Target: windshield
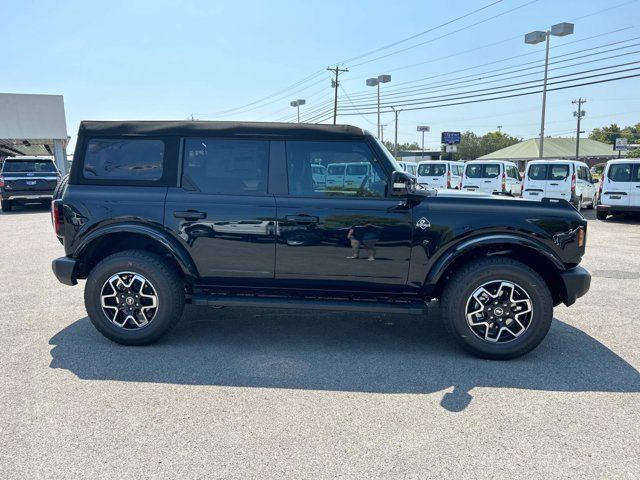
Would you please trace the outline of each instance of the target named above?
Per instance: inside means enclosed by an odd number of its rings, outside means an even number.
[[[41,172],[52,173],[56,173],[57,171],[52,161],[50,160],[6,160],[2,171],[5,173],[20,173],[33,172],[37,173]]]
[[[423,176],[443,176],[446,170],[446,165],[442,163],[434,163],[432,164],[423,164],[419,165],[418,170],[418,175]]]
[[[392,165],[394,170],[396,171],[403,172],[404,170],[382,142],[378,139],[372,136],[372,137],[384,154],[385,156]]]

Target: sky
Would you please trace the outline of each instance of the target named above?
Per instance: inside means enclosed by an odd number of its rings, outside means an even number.
[[[0,50],[3,61],[0,92],[63,94],[72,148],[80,120],[158,120],[195,118],[205,120],[295,121],[296,110],[288,103],[301,97],[307,101],[300,109],[302,118],[321,120],[329,116],[333,94],[328,66],[339,64],[350,71],[340,75],[339,105],[359,109],[338,117],[338,123],[348,123],[376,132],[375,89],[365,85],[366,78],[389,73],[392,81],[381,85],[382,102],[392,103],[403,99],[393,90],[412,87],[427,89],[413,96],[442,95],[495,87],[501,83],[475,85],[489,76],[506,84],[541,78],[544,44],[525,45],[523,34],[562,22],[576,23],[574,35],[551,38],[551,60],[566,59],[556,67],[592,60],[589,64],[549,72],[552,76],[626,63],[607,72],[624,69],[629,71],[612,76],[639,74],[640,55],[640,0],[588,0],[364,1],[335,0],[311,1],[153,1],[65,2],[0,0],[4,28]],[[399,142],[421,141],[418,124],[432,127],[425,139],[426,148],[439,148],[441,131],[473,131],[481,135],[502,126],[502,131],[525,139],[539,135],[541,94],[485,102],[400,112],[398,126]],[[574,98],[587,98],[582,126],[584,132],[611,123],[622,125],[640,123],[640,77],[549,92],[547,102],[546,134],[554,136],[575,136]],[[394,114],[382,112],[385,140],[393,140]],[[529,77],[504,80],[517,65],[530,64]]]

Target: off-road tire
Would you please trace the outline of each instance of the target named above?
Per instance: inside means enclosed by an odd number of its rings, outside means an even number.
[[[175,267],[166,260],[157,255],[139,250],[129,250],[116,253],[105,258],[91,270],[86,282],[84,294],[85,306],[90,319],[97,330],[110,340],[123,345],[146,345],[154,343],[171,330],[179,321],[183,312],[185,301],[185,292],[184,283]],[[101,305],[101,296],[103,287],[108,279],[119,272],[128,272],[137,273],[149,280],[155,289],[158,299],[158,306],[156,314],[150,322],[142,328],[130,330],[117,326],[107,317]]]
[[[441,298],[441,307],[443,322],[447,331],[465,350],[479,357],[498,360],[510,359],[524,355],[540,344],[550,328],[553,317],[553,299],[545,282],[538,273],[521,262],[505,257],[492,257],[474,261],[458,270],[447,282]],[[469,298],[480,286],[488,282],[502,280],[516,283],[523,288],[531,299],[533,311],[530,323],[521,335],[505,343],[492,343],[480,338],[473,332],[466,319],[466,309]]]

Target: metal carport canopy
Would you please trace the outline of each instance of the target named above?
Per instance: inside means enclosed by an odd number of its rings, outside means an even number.
[[[68,141],[63,95],[56,95],[0,93],[0,157],[26,155],[53,156],[61,173],[66,173],[66,155],[65,151]]]

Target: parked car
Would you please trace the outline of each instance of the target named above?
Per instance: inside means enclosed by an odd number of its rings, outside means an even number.
[[[464,171],[464,163],[455,161],[441,161],[433,160],[431,161],[423,161],[419,162],[417,172],[417,181],[419,185],[432,188],[453,189],[460,189],[462,185],[462,179]]]
[[[573,204],[577,209],[585,208],[594,208],[596,201],[596,188],[592,176],[586,163],[576,161],[556,160],[537,160],[528,162],[524,178],[523,197],[532,200],[541,200],[545,198],[553,198],[566,200]]]
[[[620,160],[610,160],[607,164],[600,181],[599,192],[599,197],[596,215],[598,220],[605,220],[609,214],[628,212],[640,212],[640,159],[622,159]]]
[[[469,191],[483,192],[491,194],[496,193],[504,194],[512,196],[520,196],[522,193],[522,182],[520,174],[515,163],[506,161],[485,161],[475,160],[466,162],[464,171],[463,182],[463,189]]]
[[[6,212],[11,211],[14,204],[33,202],[47,202],[52,200],[53,192],[60,176],[53,160],[39,157],[26,157],[9,157],[5,159],[0,170],[0,189],[1,209]]]
[[[446,329],[464,348],[479,356],[500,359],[513,358],[534,349],[549,332],[555,305],[570,305],[589,290],[590,274],[579,265],[585,250],[587,220],[565,201],[532,202],[485,194],[416,188],[415,178],[404,172],[375,136],[354,126],[216,122],[81,122],[71,173],[62,197],[51,204],[54,229],[64,246],[65,255],[52,261],[57,280],[70,286],[85,278],[85,304],[92,323],[107,338],[126,345],[145,345],[162,338],[180,319],[185,304],[401,313],[425,316],[428,301],[439,300]],[[329,191],[314,184],[310,167],[318,156],[344,168],[366,164],[377,180]],[[218,235],[224,222],[251,225],[247,231],[234,227],[234,235]]]
[[[398,165],[400,165],[403,170],[404,171],[414,176],[416,176],[417,172],[417,164],[413,162],[397,161]]]

